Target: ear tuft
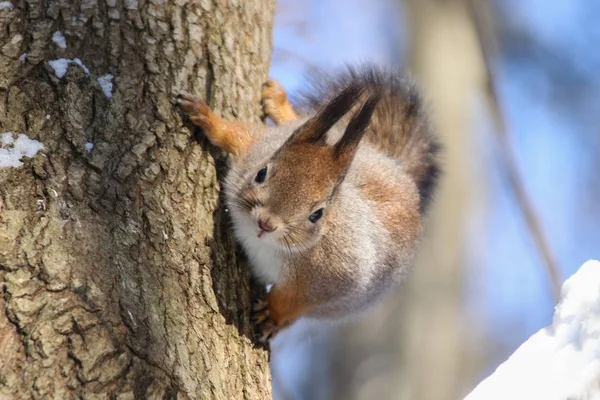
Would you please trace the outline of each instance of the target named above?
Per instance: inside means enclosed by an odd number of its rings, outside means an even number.
[[[377,91],[372,93],[367,100],[351,119],[342,137],[334,147],[334,156],[336,159],[343,158],[347,158],[349,162],[352,158],[357,148],[359,143],[368,127],[375,109],[381,97],[380,93]]]
[[[289,143],[308,142],[316,143],[321,142],[325,144],[327,132],[345,115],[349,112],[352,108],[360,99],[365,90],[365,85],[354,81],[328,103],[313,117],[296,130],[288,140]]]

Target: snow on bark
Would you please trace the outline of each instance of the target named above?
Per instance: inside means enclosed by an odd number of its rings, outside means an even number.
[[[113,76],[112,74],[108,74],[97,78],[97,80],[104,94],[107,99],[111,99],[112,97],[112,92],[113,84],[112,82]]]
[[[62,33],[63,32],[57,31],[53,34],[52,38],[53,42],[59,47],[63,49],[65,49],[67,48],[66,39]]]
[[[33,158],[37,153],[39,151],[45,148],[43,144],[38,141],[31,139],[24,134],[19,134],[16,140],[13,137],[13,132],[7,132],[0,134],[0,168],[12,167],[17,168],[23,165],[22,158],[24,157]]]
[[[49,61],[49,65],[54,69],[56,75],[60,80],[64,77],[68,69],[69,64],[76,64],[80,66],[88,76],[90,73],[88,68],[83,64],[79,58],[71,59],[60,58],[55,60]]]

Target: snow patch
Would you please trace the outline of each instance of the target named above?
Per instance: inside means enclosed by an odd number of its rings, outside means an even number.
[[[113,84],[112,82],[113,76],[112,74],[108,74],[97,78],[98,83],[99,83],[104,94],[107,99],[111,99],[112,97],[112,92]]]
[[[79,58],[71,59],[60,58],[60,59],[49,61],[49,65],[54,69],[56,76],[60,79],[62,79],[66,73],[68,68],[68,65],[74,63],[79,65],[84,71],[88,75],[90,74],[88,68],[84,66]]]
[[[30,139],[24,134],[19,134],[16,140],[14,138],[12,132],[8,132],[0,134],[0,141],[1,145],[0,152],[0,168],[11,167],[16,168],[23,165],[22,158],[27,157],[31,158],[35,156],[38,151],[45,149],[44,145],[38,141]]]
[[[68,64],[72,62],[72,60],[61,58],[62,59],[52,60],[54,61],[49,61],[49,65],[54,69],[56,75],[59,79],[63,78],[67,71],[68,65]]]
[[[52,37],[52,41],[59,47],[65,49],[67,48],[66,38],[64,36],[61,31],[55,31]]]
[[[514,354],[490,376],[479,384],[464,400],[527,399],[562,400],[600,400],[600,318],[600,262],[591,260],[585,263],[562,287],[560,304],[556,307],[552,325],[541,330],[532,336],[516,350]]]
[[[84,65],[83,64],[79,58],[76,58],[72,60],[72,62],[78,64],[84,71],[88,76],[90,73],[87,67]]]
[[[11,2],[7,1],[1,1],[0,4],[0,10],[5,10],[12,11],[14,8],[13,4]]]
[[[24,52],[26,53],[21,54],[21,57],[20,55],[19,60],[23,63],[24,63],[28,55],[28,53]]]
[[[0,143],[2,148],[3,148],[13,143],[14,143],[14,139],[12,135],[12,132],[7,132],[0,135]]]
[[[90,142],[86,142],[84,146],[85,149],[88,154],[93,150],[94,146],[94,144]]]

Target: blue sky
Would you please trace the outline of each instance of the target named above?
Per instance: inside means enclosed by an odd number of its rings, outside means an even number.
[[[584,75],[586,80],[567,89],[544,72],[544,66],[536,62],[516,62],[508,58],[500,61],[499,77],[501,97],[506,112],[515,155],[525,184],[565,278],[571,275],[587,259],[600,257],[600,206],[592,207],[584,213],[589,198],[600,195],[592,168],[592,160],[600,155],[598,115],[592,111],[599,103],[579,105],[580,99],[569,99],[565,96],[592,91],[597,97],[600,86],[596,76],[600,62],[596,49],[600,27],[594,22],[600,15],[600,8],[591,0],[553,1],[539,0],[510,0],[502,5],[521,28],[550,49],[555,57],[565,59],[572,68],[560,71],[565,81],[572,81],[570,75]],[[498,174],[494,174],[494,197],[498,203],[493,206],[493,222],[490,226],[492,247],[487,264],[489,275],[486,286],[489,290],[488,301],[492,320],[501,322],[513,319],[521,319],[525,334],[530,334],[547,324],[552,314],[552,302],[547,289],[547,280],[539,257],[519,213]],[[587,119],[596,123],[583,123]]]
[[[506,25],[516,32],[527,33],[541,48],[526,48],[525,55],[507,50],[497,62],[500,95],[520,172],[565,278],[571,275],[586,259],[600,259],[600,200],[600,181],[592,169],[600,153],[600,100],[600,54],[597,50],[600,39],[600,4],[595,0],[497,0],[503,18],[510,18]],[[553,311],[553,301],[541,260],[505,181],[498,160],[492,156],[487,166],[489,192],[484,237],[473,237],[471,242],[479,245],[469,267],[475,272],[466,284],[466,301],[478,301],[476,311],[492,332],[502,332],[496,339],[510,352],[529,336],[550,322]],[[399,1],[341,0],[281,0],[274,35],[274,56],[271,74],[292,93],[300,86],[305,69],[311,65],[327,69],[349,62],[364,60],[398,64],[405,53],[408,36]],[[493,134],[487,133],[482,150],[493,156],[496,152]],[[544,61],[548,54],[552,63]]]

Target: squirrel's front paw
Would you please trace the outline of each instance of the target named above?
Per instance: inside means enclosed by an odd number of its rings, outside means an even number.
[[[189,117],[190,121],[196,125],[204,127],[209,122],[209,118],[211,110],[204,101],[189,94],[184,92],[182,92],[177,95],[176,101],[179,106]]]
[[[269,340],[277,334],[280,328],[277,325],[270,317],[270,315],[267,301],[263,299],[258,299],[253,303],[251,321],[254,327],[255,336],[258,343],[265,347],[268,347]]]
[[[263,107],[265,114],[269,115],[276,113],[279,108],[284,106],[287,102],[287,96],[285,91],[279,83],[279,82],[273,79],[269,79],[268,81],[263,84],[262,93],[262,99]]]
[[[278,125],[297,119],[297,116],[289,102],[285,91],[281,85],[274,79],[270,79],[263,85],[262,92],[262,105],[264,114],[269,117]]]

